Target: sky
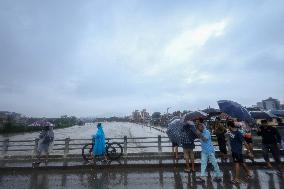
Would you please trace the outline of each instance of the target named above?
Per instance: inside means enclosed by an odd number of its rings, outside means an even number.
[[[78,1],[72,0],[29,1],[25,0],[0,0],[0,110],[13,111],[29,116],[57,117],[61,115],[90,116],[122,116],[131,114],[132,110],[145,108],[150,112],[159,111],[163,113],[170,106],[169,112],[177,110],[196,110],[208,107],[218,107],[217,101],[223,99],[234,100],[247,107],[271,96],[279,99],[283,104],[284,84],[284,1],[270,0],[235,1],[155,0],[91,0]]]

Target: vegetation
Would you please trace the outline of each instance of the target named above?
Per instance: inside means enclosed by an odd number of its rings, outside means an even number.
[[[41,120],[38,118],[31,118],[27,119],[24,121],[17,121],[10,116],[8,116],[4,123],[2,127],[0,127],[0,133],[8,133],[23,132],[27,132],[38,131],[42,129],[41,127],[36,127],[28,126],[32,123],[38,120]],[[55,125],[54,129],[64,128],[69,127],[76,125],[83,125],[84,123],[80,120],[78,119],[74,116],[69,117],[65,115],[66,116],[62,116],[59,118],[48,118],[44,119],[54,124]]]

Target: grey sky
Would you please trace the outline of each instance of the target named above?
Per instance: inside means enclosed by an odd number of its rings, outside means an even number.
[[[97,116],[128,115],[132,110],[145,108],[151,111],[165,111],[166,107],[172,107],[171,111],[179,109],[202,109],[209,106],[217,107],[216,101],[222,99],[232,99],[244,105],[250,105],[270,96],[283,100],[284,86],[283,72],[284,68],[284,1],[201,1],[152,1],[148,0],[140,1],[131,0],[125,1],[27,1],[20,0],[16,1],[2,0],[0,6],[0,109],[14,111],[33,116],[59,116],[64,114],[80,116]]]

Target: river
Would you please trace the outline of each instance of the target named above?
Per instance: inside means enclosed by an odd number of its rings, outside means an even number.
[[[131,137],[156,137],[159,135],[166,136],[166,134],[157,130],[138,124],[126,122],[103,122],[103,127],[106,137],[111,138],[115,137],[116,138],[120,137],[123,138],[124,136]],[[63,139],[67,138],[76,139],[88,139],[97,131],[96,127],[97,123],[88,123],[83,126],[73,126],[68,128],[58,129],[54,129],[54,134],[56,139]],[[39,131],[35,132],[22,133],[8,134],[0,134],[0,141],[7,139],[14,140],[21,140],[34,139],[39,136]]]

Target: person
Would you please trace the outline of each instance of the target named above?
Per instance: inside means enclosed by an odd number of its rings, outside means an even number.
[[[183,125],[183,123],[181,119],[177,118],[172,120],[171,121],[168,125],[166,133],[167,133],[170,140],[172,144],[172,150],[173,156],[176,158],[174,159],[178,159],[178,148],[179,146],[178,141],[179,143],[178,138],[178,136],[181,129]]]
[[[278,124],[277,129],[281,137],[281,146],[284,150],[284,125],[281,118],[277,118],[277,122]]]
[[[93,147],[93,156],[103,156],[105,161],[106,160],[107,160],[106,154],[105,143],[106,145],[105,139],[105,135],[103,130],[102,125],[103,124],[99,123],[97,125],[97,130],[96,134],[92,135]]]
[[[39,136],[39,140],[38,144],[37,153],[38,162],[36,163],[40,163],[42,161],[40,160],[42,155],[45,155],[45,161],[46,165],[48,161],[48,157],[50,150],[51,150],[54,139],[54,135],[53,128],[52,126],[45,126],[43,130],[41,132]]]
[[[242,166],[246,173],[246,178],[248,179],[252,177],[252,174],[243,160],[242,148],[243,144],[248,148],[246,143],[241,132],[239,131],[235,125],[234,121],[230,120],[227,124],[229,128],[230,132],[228,133],[230,140],[230,144],[231,148],[232,158],[234,162],[235,173],[235,177],[230,181],[234,184],[239,184],[240,182],[239,178],[240,176],[240,165]]]
[[[269,160],[269,156],[268,153],[271,152],[274,159],[277,164],[277,167],[278,173],[281,173],[281,167],[280,154],[280,150],[281,138],[279,133],[277,129],[269,125],[268,124],[267,120],[261,120],[261,126],[258,128],[257,133],[258,135],[262,137],[262,150],[264,159],[266,162],[266,167],[268,168],[272,168],[272,166]]]
[[[219,148],[220,154],[221,154],[221,158],[227,158],[227,154],[226,139],[225,135],[227,131],[225,127],[221,122],[220,124],[220,119],[218,116],[215,121],[216,121],[215,124],[215,129],[214,131],[216,135]]]
[[[191,119],[190,121],[190,116],[186,115],[184,118],[183,122],[184,124],[181,130],[180,142],[182,146],[184,154],[184,158],[186,162],[186,165],[184,171],[187,172],[195,172],[194,151],[193,151],[195,147],[194,140],[199,137],[201,137],[202,139],[201,133],[197,130],[193,121]],[[191,168],[189,162],[189,160],[191,163]]]
[[[210,161],[214,168],[215,176],[214,180],[218,182],[222,180],[221,176],[221,172],[218,165],[215,155],[215,152],[214,147],[212,143],[211,136],[210,132],[206,129],[203,123],[203,121],[201,118],[197,127],[203,137],[203,139],[207,139],[205,140],[200,139],[202,151],[201,154],[201,176],[196,178],[201,181],[205,181],[205,172],[207,165],[208,160]]]
[[[243,122],[242,122],[241,126],[243,130],[243,133],[244,139],[246,142],[248,146],[248,148],[246,152],[247,155],[252,162],[254,162],[253,146],[253,142],[252,138],[253,139],[252,135],[251,128],[247,123]]]

